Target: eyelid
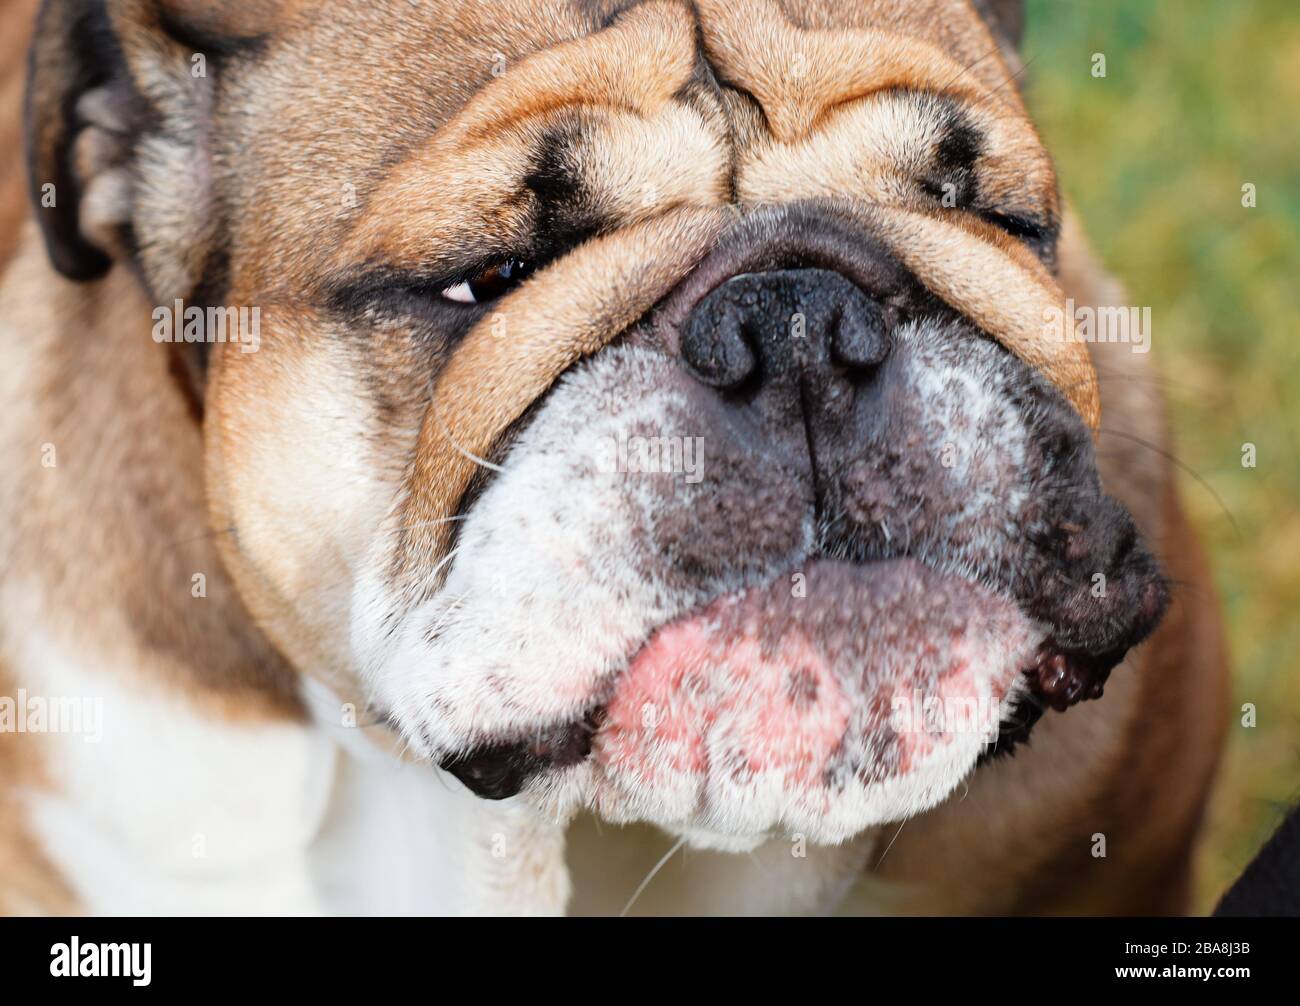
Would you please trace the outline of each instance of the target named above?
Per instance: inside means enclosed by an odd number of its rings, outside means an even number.
[[[529,258],[524,254],[507,252],[487,260],[481,259],[471,265],[437,270],[419,271],[375,264],[334,278],[321,287],[323,299],[335,310],[349,315],[362,316],[374,311],[419,317],[439,310],[452,319],[468,315],[496,298],[474,298],[472,283],[486,271],[510,263],[525,267],[526,272],[518,278],[520,282],[544,266],[546,261]]]
[[[471,289],[469,281],[463,280],[453,285],[445,288],[441,292],[441,298],[457,303],[474,304],[479,302]]]
[[[474,274],[442,289],[439,294],[442,299],[460,304],[481,304],[497,300],[515,288],[535,270],[536,263],[514,255],[492,262]]]
[[[978,213],[982,219],[1021,240],[1032,241],[1043,241],[1049,234],[1050,226],[1042,221],[1025,215],[1013,212],[1002,212],[994,210],[988,210]]]

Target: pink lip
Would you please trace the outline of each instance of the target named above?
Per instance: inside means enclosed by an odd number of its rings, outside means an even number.
[[[660,628],[637,653],[614,687],[594,749],[600,809],[616,817],[631,805],[654,819],[740,818],[768,828],[780,820],[827,813],[842,798],[968,755],[971,763],[988,737],[987,712],[996,736],[997,713],[1019,673],[1031,659],[1039,635],[1014,604],[969,581],[939,573],[914,560],[900,559],[862,565],[825,560],[809,564],[800,581],[784,577],[766,586],[720,598],[701,611]],[[952,710],[972,708],[970,720],[954,720]]]

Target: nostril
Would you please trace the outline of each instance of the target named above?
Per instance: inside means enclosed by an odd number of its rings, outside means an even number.
[[[848,367],[860,369],[875,367],[882,363],[888,354],[890,346],[890,336],[884,312],[878,304],[864,296],[852,297],[838,309],[832,320],[831,349],[833,361]]]
[[[733,312],[710,313],[692,318],[681,338],[681,356],[700,380],[713,387],[727,389],[739,386],[755,371],[757,361],[738,313]]]

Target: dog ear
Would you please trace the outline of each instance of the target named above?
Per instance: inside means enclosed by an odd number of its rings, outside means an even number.
[[[260,41],[232,32],[219,20],[223,6],[202,0],[43,0],[36,26],[28,76],[26,119],[30,191],[52,263],[65,276],[81,280],[97,278],[117,259],[130,261],[158,303],[189,296],[211,284],[220,225],[210,142],[218,76],[226,59]]]
[[[1005,47],[1012,50],[1018,50],[1023,38],[1024,18],[1024,0],[973,0],[976,9],[996,39]]]
[[[78,280],[96,279],[107,271],[111,262],[105,250],[88,242],[82,233],[78,216],[91,178],[79,177],[74,164],[74,144],[78,131],[78,104],[83,96],[100,89],[120,92],[124,65],[102,3],[79,0],[59,3],[45,0],[38,11],[30,56],[24,112],[29,190],[52,265],[67,277]]]

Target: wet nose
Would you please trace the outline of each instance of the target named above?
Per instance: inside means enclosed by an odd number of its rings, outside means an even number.
[[[747,273],[731,278],[704,297],[689,316],[681,337],[681,355],[696,379],[724,391],[791,381],[823,388],[830,379],[859,376],[881,365],[890,350],[886,315],[880,304],[840,273],[823,269],[805,268]]]

